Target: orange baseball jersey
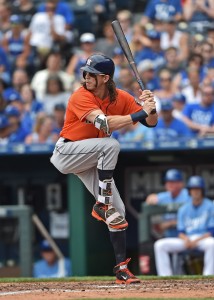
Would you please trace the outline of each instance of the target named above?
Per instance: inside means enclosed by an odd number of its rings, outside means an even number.
[[[118,94],[116,100],[111,104],[108,97],[103,100],[97,97],[83,87],[81,87],[73,93],[70,98],[67,106],[64,125],[62,130],[60,136],[70,140],[75,141],[92,138],[100,138],[108,136],[102,131],[98,129],[91,123],[87,122],[86,118],[88,114],[94,110],[100,109],[104,114],[108,116],[113,115],[126,115],[140,111],[142,108],[135,100],[133,96],[122,90],[117,89]]]

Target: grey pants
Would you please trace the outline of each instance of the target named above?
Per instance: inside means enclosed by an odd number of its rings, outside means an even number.
[[[104,170],[114,170],[117,163],[120,146],[116,140],[112,138],[99,138],[83,140],[82,141],[70,142],[65,143],[64,138],[60,138],[57,142],[50,161],[61,173],[66,174],[72,173],[78,176],[83,183],[89,191],[95,198],[97,200],[99,188],[99,180],[98,173],[97,169]],[[124,204],[120,196],[115,184],[114,179],[112,184],[113,200],[113,205],[118,211],[122,216],[125,216],[125,209]],[[110,229],[114,232],[116,230]]]

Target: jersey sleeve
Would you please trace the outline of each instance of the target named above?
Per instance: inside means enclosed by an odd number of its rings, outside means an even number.
[[[70,100],[67,108],[72,110],[79,120],[84,121],[85,121],[86,118],[88,114],[94,110],[100,109],[100,108],[93,100],[93,94],[92,97],[89,93],[85,92],[77,92],[79,93],[74,93],[71,98],[71,102]]]
[[[184,233],[186,232],[185,228],[184,219],[185,206],[183,206],[178,209],[177,218],[177,229],[179,233]]]

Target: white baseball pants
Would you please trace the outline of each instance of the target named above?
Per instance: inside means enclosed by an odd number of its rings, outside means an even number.
[[[160,276],[169,276],[173,275],[172,269],[171,266],[170,255],[168,254],[174,253],[178,253],[187,250],[185,246],[185,244],[183,240],[179,238],[164,238],[155,242],[154,247],[155,258],[157,273]],[[204,252],[204,262],[203,275],[214,275],[214,239],[213,237],[209,237],[199,241],[198,244],[197,249],[198,249]]]

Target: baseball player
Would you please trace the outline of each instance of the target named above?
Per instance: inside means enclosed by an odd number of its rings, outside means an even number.
[[[146,199],[146,204],[153,205],[157,204],[162,205],[166,205],[176,203],[184,203],[190,200],[190,197],[188,191],[184,186],[184,180],[183,175],[181,171],[177,169],[169,169],[165,174],[164,180],[165,186],[166,191],[155,194],[150,194]],[[176,227],[177,223],[177,213],[169,213],[164,215],[161,223],[159,223],[160,228],[163,233],[164,237],[177,237],[177,231]]]
[[[144,103],[142,107],[131,95],[124,91],[116,88],[113,78],[115,66],[113,60],[102,54],[93,54],[87,60],[85,66],[82,67],[84,81],[82,86],[71,95],[67,107],[64,125],[52,156],[51,161],[56,168],[61,172],[65,174],[71,173],[75,174],[79,177],[86,187],[93,195],[96,201],[92,210],[92,216],[96,219],[106,223],[110,232],[110,237],[114,250],[116,261],[116,265],[113,270],[116,275],[116,283],[138,283],[139,279],[134,276],[128,269],[127,265],[131,258],[126,259],[126,238],[125,231],[128,227],[128,223],[125,218],[125,207],[114,182],[113,175],[117,162],[118,156],[120,149],[119,143],[115,139],[110,138],[111,132],[133,123],[139,122],[148,127],[154,127],[157,122],[157,114],[154,113],[155,105],[154,97],[151,91],[147,90],[142,91],[139,100]]]
[[[191,176],[187,184],[188,189],[192,200],[188,202],[180,207],[178,211],[178,222],[177,226],[179,234],[178,238],[164,238],[155,242],[154,246],[156,266],[158,275],[163,276],[168,276],[172,275],[172,270],[170,262],[170,253],[178,253],[188,249],[198,249],[204,252],[204,262],[203,275],[214,275],[214,205],[212,201],[204,196],[205,192],[205,184],[203,178],[199,176]]]

